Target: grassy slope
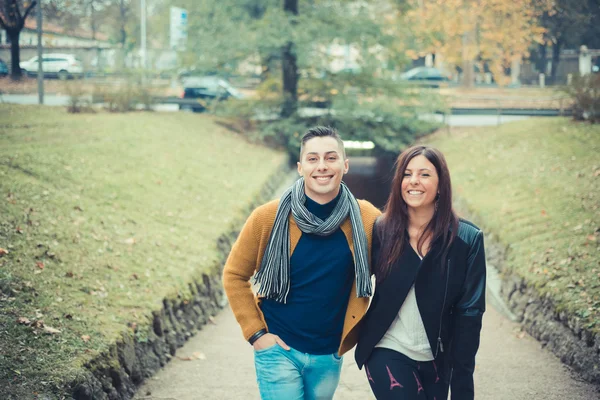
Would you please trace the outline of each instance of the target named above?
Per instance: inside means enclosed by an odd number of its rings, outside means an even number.
[[[217,256],[215,241],[241,213],[284,158],[283,154],[250,144],[215,124],[210,118],[187,114],[118,114],[70,115],[59,109],[0,105],[0,247],[10,252],[0,257],[0,399],[4,391],[29,393],[61,384],[61,377],[73,375],[78,366],[105,349],[131,323],[143,323],[150,310],[160,308],[162,298],[186,292],[187,283],[213,265]],[[60,330],[59,334],[45,334],[43,328],[17,324],[18,317],[25,317],[31,322],[43,320],[45,325]]]
[[[497,235],[502,243],[509,246],[508,268],[537,286],[541,293],[551,295],[559,310],[567,310],[583,318],[585,327],[598,331],[600,327],[600,257],[598,244],[600,221],[600,127],[574,123],[566,119],[531,119],[498,127],[455,130],[450,136],[441,132],[426,140],[442,150],[446,156],[451,170],[455,192],[479,218],[487,230]]]

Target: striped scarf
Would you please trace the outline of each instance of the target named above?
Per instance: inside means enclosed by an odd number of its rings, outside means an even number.
[[[285,304],[290,290],[290,251],[289,218],[290,211],[301,232],[323,236],[328,236],[335,232],[349,215],[352,227],[352,235],[354,247],[354,260],[356,281],[357,297],[366,297],[371,296],[372,291],[368,259],[368,249],[367,240],[358,203],[345,184],[341,183],[341,196],[330,216],[324,221],[309,212],[305,206],[304,178],[300,178],[281,197],[276,214],[273,228],[259,270],[255,273],[254,282],[259,284],[258,295]]]

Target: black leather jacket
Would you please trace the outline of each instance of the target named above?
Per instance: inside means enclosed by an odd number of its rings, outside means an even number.
[[[374,347],[381,339],[395,318],[414,282],[418,306],[436,363],[442,366],[442,377],[445,383],[450,385],[452,400],[466,400],[474,398],[473,372],[475,365],[475,356],[479,347],[482,318],[485,308],[486,268],[483,234],[480,229],[468,221],[460,220],[457,234],[441,269],[441,262],[428,254],[437,254],[432,248],[421,263],[414,251],[404,251],[384,281],[377,284],[372,302],[361,324],[359,338],[355,354],[356,363],[361,368],[368,359]],[[380,241],[374,228],[372,259],[378,260]]]

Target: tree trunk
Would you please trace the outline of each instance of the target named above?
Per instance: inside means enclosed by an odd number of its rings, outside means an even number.
[[[474,68],[472,50],[471,52],[472,41],[471,39],[472,31],[468,31],[463,34],[462,43],[462,74],[463,72],[462,81],[462,87],[470,88],[474,86]]]
[[[94,0],[90,0],[90,22],[92,34],[92,40],[96,40],[97,27],[96,16],[94,5]]]
[[[284,100],[281,115],[284,119],[292,115],[297,111],[298,105],[298,97],[297,93],[298,77],[297,58],[294,43],[290,41],[282,48],[282,68],[283,92]],[[298,0],[284,0],[284,10],[287,14],[298,15]]]
[[[126,67],[126,59],[127,51],[126,47],[127,37],[126,27],[127,19],[127,10],[125,5],[124,0],[121,0],[120,3],[120,35],[119,42],[121,46],[120,53],[121,60],[120,61],[120,67],[124,70]]]
[[[285,118],[289,117],[295,113],[298,107],[297,90],[298,77],[297,68],[297,60],[293,43],[290,42],[284,46],[282,53],[283,86],[283,91],[284,99],[282,111],[282,117]]]
[[[11,43],[11,80],[20,80],[22,76],[20,65],[20,48],[19,44],[20,30],[6,30],[9,39]]]
[[[541,73],[542,73],[546,74],[547,68],[547,50],[545,42],[544,44],[539,44],[539,59],[537,63],[537,70]]]
[[[551,80],[551,84],[556,84],[556,76],[560,59],[560,52],[562,45],[562,40],[558,39],[555,43],[553,43],[552,51]]]

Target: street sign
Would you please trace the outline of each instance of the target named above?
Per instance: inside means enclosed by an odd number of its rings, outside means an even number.
[[[170,49],[178,51],[183,51],[186,49],[187,35],[188,19],[188,15],[187,10],[181,8],[175,7],[170,7]]]

